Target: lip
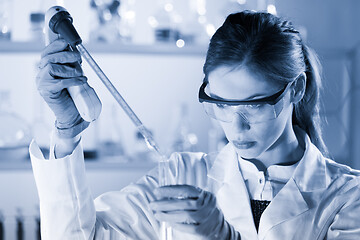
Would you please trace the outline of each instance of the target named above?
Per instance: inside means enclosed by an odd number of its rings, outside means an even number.
[[[233,144],[236,148],[241,149],[248,149],[253,147],[254,145],[255,147],[256,142],[254,141],[239,141],[236,140],[232,141]]]

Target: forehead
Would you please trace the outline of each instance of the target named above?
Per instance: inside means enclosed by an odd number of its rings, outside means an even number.
[[[233,100],[247,100],[254,99],[271,95],[278,91],[278,87],[277,87],[259,74],[252,72],[245,67],[235,69],[231,67],[227,66],[221,66],[212,71],[208,76],[209,86],[209,93],[215,95],[224,99]]]

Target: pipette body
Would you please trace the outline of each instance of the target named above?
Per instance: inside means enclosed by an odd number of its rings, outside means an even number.
[[[67,88],[68,91],[79,113],[84,120],[90,122],[95,121],[99,116],[101,112],[102,106],[101,102],[93,88],[91,88],[87,82],[83,84],[78,86],[74,86]],[[45,21],[47,24],[49,26],[52,19],[54,23],[53,17],[58,13],[64,17],[66,12],[65,8],[58,6],[49,9],[46,13],[45,17]],[[45,27],[45,44],[48,45],[52,42],[63,37],[59,34],[52,31],[50,27]],[[71,15],[66,15],[67,18],[72,21]],[[76,37],[73,39],[79,39],[81,37]],[[79,40],[75,42],[80,42]]]

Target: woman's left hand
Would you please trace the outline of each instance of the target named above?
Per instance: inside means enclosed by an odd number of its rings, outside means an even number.
[[[185,232],[199,235],[208,239],[218,238],[222,239],[227,236],[218,236],[221,235],[227,234],[225,227],[223,215],[220,210],[216,206],[216,197],[211,193],[196,187],[188,185],[171,185],[157,188],[154,192],[157,200],[150,203],[150,206],[157,220],[162,222],[166,222],[172,227]]]

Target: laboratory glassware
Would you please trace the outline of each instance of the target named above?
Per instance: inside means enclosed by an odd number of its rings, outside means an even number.
[[[120,39],[120,35],[119,26],[121,18],[118,12],[118,9],[120,5],[120,0],[105,1],[101,1],[91,0],[90,5],[96,12],[96,20],[92,21],[92,26],[93,28],[90,34],[90,40],[98,42],[113,42]]]
[[[1,210],[0,211],[0,240],[4,240],[4,216]]]
[[[0,40],[11,40],[11,21],[12,3],[13,1],[11,0],[0,0]]]
[[[171,144],[171,152],[191,152],[196,151],[196,145],[198,141],[198,137],[191,130],[188,105],[186,103],[182,103],[179,107],[175,109],[175,113],[173,119],[174,124],[175,122],[171,136],[172,137]]]
[[[10,91],[5,90],[1,90],[0,93],[0,160],[4,160],[9,161],[26,159],[28,156],[28,147],[32,138],[32,135],[30,127],[25,120],[16,113],[12,111],[11,107],[10,98]]]
[[[177,28],[176,19],[177,15],[174,10],[174,6],[173,5],[172,0],[162,0],[158,3],[158,7],[155,13],[149,19],[149,23],[153,29],[155,41],[159,43],[175,43],[179,38],[179,32]]]
[[[30,39],[31,41],[40,42],[44,42],[44,30],[43,32],[44,26],[44,17],[45,17],[44,13],[40,12],[34,12],[30,14]]]

